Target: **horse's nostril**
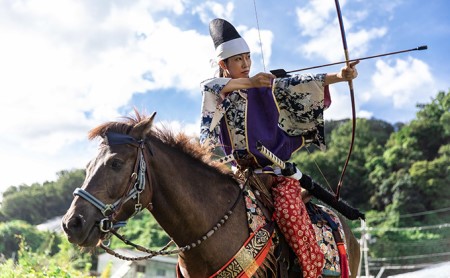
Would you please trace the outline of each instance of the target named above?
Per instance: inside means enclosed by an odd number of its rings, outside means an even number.
[[[84,221],[83,217],[80,215],[76,216],[74,216],[67,221],[63,226],[64,231],[69,232],[74,232],[81,229],[83,225]]]

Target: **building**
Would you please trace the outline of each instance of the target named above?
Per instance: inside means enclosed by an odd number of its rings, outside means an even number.
[[[110,278],[133,278],[137,277],[160,278],[176,278],[176,271],[177,257],[171,256],[157,256],[148,260],[136,261],[125,261],[106,253],[99,255],[97,269],[98,273],[102,273],[111,263]],[[123,249],[118,249],[114,251],[126,257],[141,257],[149,254],[138,251]]]

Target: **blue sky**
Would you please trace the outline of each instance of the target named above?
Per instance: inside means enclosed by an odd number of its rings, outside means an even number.
[[[130,114],[134,107],[149,112],[157,111],[157,122],[191,134],[198,134],[201,102],[200,82],[214,74],[210,61],[213,57],[213,45],[208,32],[208,22],[215,17],[225,18],[234,24],[252,48],[253,73],[278,68],[289,70],[343,60],[343,49],[333,0],[299,1],[256,1],[256,14],[253,0],[225,1],[165,0],[132,1],[46,0],[0,0],[0,32],[2,39],[0,46],[0,116],[3,122],[0,143],[1,170],[0,177],[0,192],[10,186],[55,180],[57,171],[84,167],[95,154],[98,142],[89,142],[86,135],[89,130],[99,124]],[[450,2],[446,0],[380,0],[376,1],[340,0],[344,18],[350,57],[354,58],[428,45],[429,50],[363,61],[358,67],[359,75],[354,84],[358,117],[383,119],[392,123],[409,121],[415,117],[417,103],[429,102],[440,90],[447,91],[450,87],[450,16]],[[326,112],[326,119],[347,119],[351,112],[347,84],[338,84],[331,87],[333,104]],[[338,72],[340,65],[313,71],[318,72]]]

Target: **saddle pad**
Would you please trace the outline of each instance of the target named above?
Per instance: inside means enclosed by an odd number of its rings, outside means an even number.
[[[340,276],[341,272],[340,259],[339,252],[337,244],[333,235],[333,230],[331,226],[324,220],[318,220],[317,222],[313,221],[313,227],[315,231],[317,241],[324,256],[325,262],[323,271],[322,275],[333,276]],[[337,224],[338,228],[337,228],[344,242],[344,245],[346,249],[345,237],[341,222],[336,214],[331,210],[323,206],[318,206],[314,205],[318,210],[322,210],[322,212],[327,214],[331,217],[332,221]]]
[[[247,216],[248,220],[249,228],[251,232],[255,232],[256,231],[261,227],[267,224],[268,222],[257,202],[256,196],[255,196],[253,191],[248,187],[246,186],[244,189],[244,195],[246,207]]]
[[[270,223],[265,226],[258,229],[255,233],[251,233],[250,236],[241,248],[232,259],[213,275],[209,278],[227,278],[231,277],[242,278],[251,278],[263,264],[268,254],[273,243],[272,239],[274,232],[274,225]]]
[[[308,206],[312,206],[316,211],[312,225],[315,233],[317,242],[324,256],[324,265],[322,274],[328,276],[334,276],[339,277],[341,273],[341,264],[338,247],[333,234],[333,229],[328,223],[328,222],[321,218],[320,214],[324,213],[328,214],[331,219],[336,225],[346,248],[345,235],[339,218],[334,212],[326,207],[309,203]],[[253,192],[249,187],[245,187],[244,192],[249,228],[253,233],[268,223],[266,218],[259,207],[256,197]],[[308,213],[312,213],[310,209]],[[299,263],[297,259],[296,263]]]

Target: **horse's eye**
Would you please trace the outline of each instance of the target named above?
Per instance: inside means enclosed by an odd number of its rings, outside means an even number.
[[[111,164],[111,168],[114,170],[120,170],[122,168],[123,164],[123,162],[117,159],[114,159]]]

